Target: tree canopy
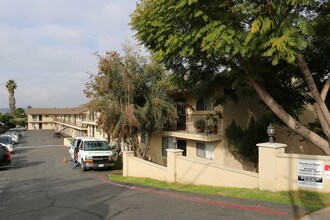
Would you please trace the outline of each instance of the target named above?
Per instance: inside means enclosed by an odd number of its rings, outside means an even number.
[[[148,134],[150,136],[156,132],[164,130],[164,127],[167,121],[176,117],[176,109],[168,93],[170,85],[167,79],[168,76],[160,64],[152,60],[148,60],[139,54],[128,45],[124,49],[124,55],[122,56],[117,52],[108,52],[103,56],[97,55],[99,60],[98,73],[91,76],[91,81],[87,83],[85,93],[91,100],[89,104],[90,109],[101,113],[98,122],[102,129],[113,138],[122,138],[130,143],[135,152],[138,147],[137,135],[143,133]]]
[[[330,156],[329,138],[330,134],[330,113],[325,103],[330,82],[329,71],[329,30],[329,2],[320,0],[287,0],[283,1],[261,0],[246,1],[208,0],[142,0],[131,16],[131,25],[137,32],[136,36],[157,59],[164,63],[165,67],[170,69],[183,86],[188,86],[199,82],[210,83],[219,82],[233,89],[252,88],[259,97],[280,120],[293,130],[313,143]],[[305,104],[313,104],[324,135],[323,137],[300,123],[298,116],[303,112]],[[321,60],[322,65],[318,66],[316,56]]]

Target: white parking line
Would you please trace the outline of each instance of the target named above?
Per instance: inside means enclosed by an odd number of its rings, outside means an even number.
[[[19,147],[15,147],[15,149],[27,149],[40,148],[55,147],[64,147],[64,145],[44,145],[40,146],[29,146]]]

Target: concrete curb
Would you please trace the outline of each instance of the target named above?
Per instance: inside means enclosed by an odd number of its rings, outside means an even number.
[[[328,207],[312,213],[301,218],[299,219],[302,220],[328,220],[330,217],[330,207]]]

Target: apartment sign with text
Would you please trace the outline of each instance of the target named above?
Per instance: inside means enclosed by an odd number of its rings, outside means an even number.
[[[318,188],[323,188],[323,163],[322,161],[310,160],[298,160],[298,178],[297,176],[299,186],[309,187]]]

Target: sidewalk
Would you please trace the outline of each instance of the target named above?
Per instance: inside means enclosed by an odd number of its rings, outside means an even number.
[[[299,219],[301,220],[328,220],[330,217],[330,207],[329,207],[318,211],[305,216],[302,218]]]

